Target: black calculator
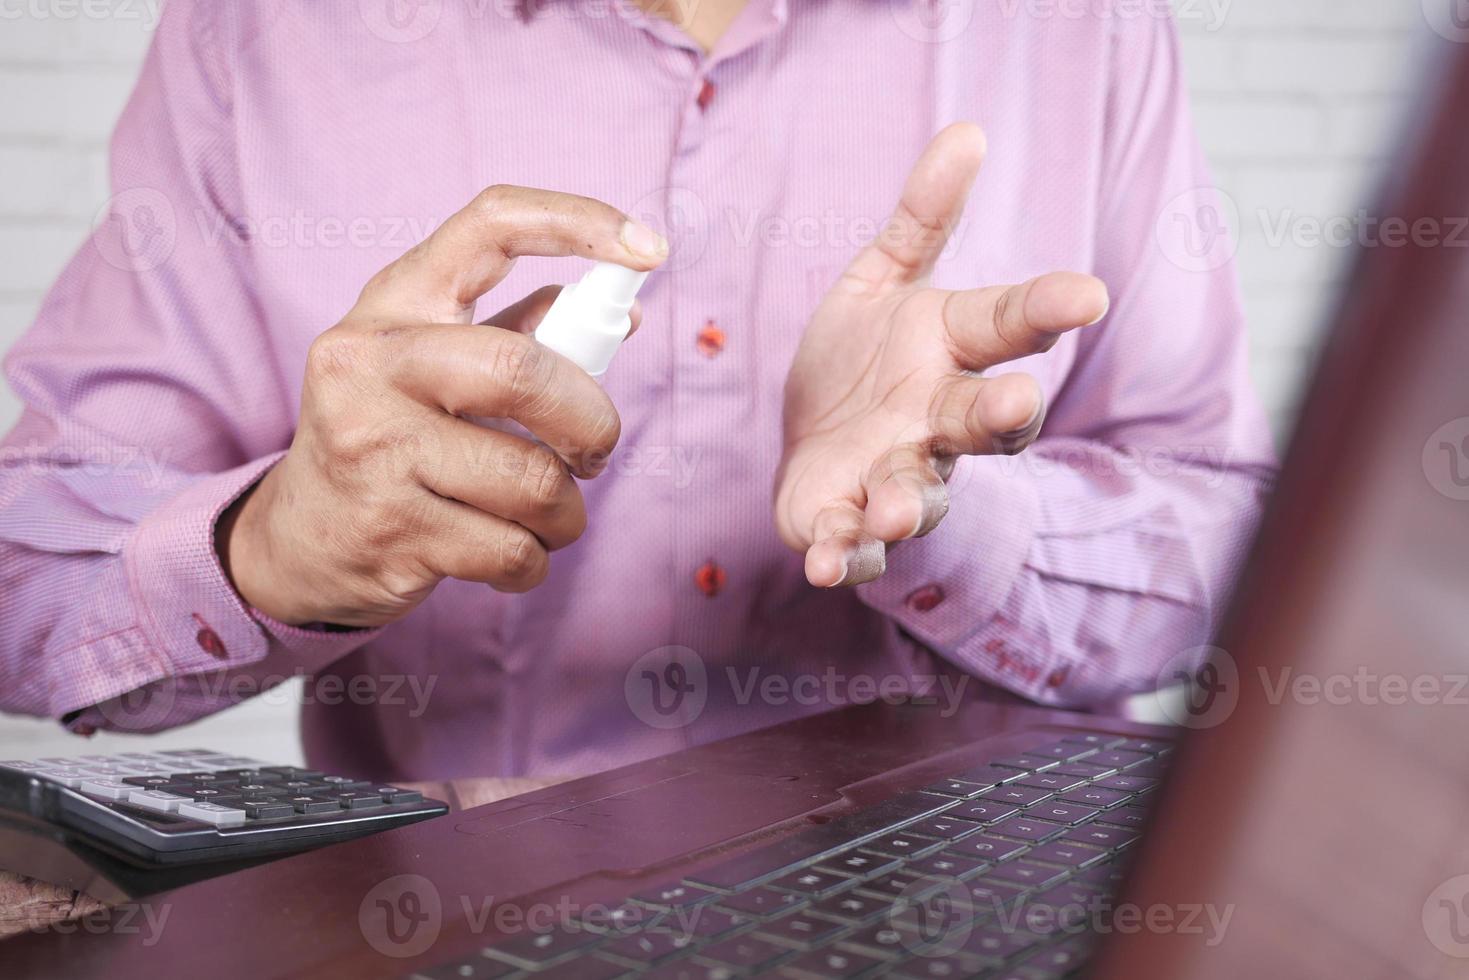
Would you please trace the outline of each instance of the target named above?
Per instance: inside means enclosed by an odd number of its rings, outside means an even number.
[[[24,760],[0,760],[0,823],[43,828],[141,868],[165,867],[256,858],[287,853],[376,832],[447,813],[447,805],[411,789],[309,769],[268,763],[203,748]]]

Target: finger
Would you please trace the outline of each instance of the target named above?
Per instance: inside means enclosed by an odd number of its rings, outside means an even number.
[[[523,334],[468,325],[433,325],[394,332],[386,341],[394,346],[391,355],[378,358],[393,383],[412,399],[454,415],[514,419],[560,455],[578,476],[592,477],[603,469],[620,435],[620,418],[603,388],[575,364]]]
[[[531,188],[497,185],[479,194],[472,203],[451,217],[431,235],[372,278],[362,293],[353,314],[370,318],[411,318],[418,322],[470,322],[475,302],[504,278],[518,256],[578,256],[621,264],[640,270],[655,268],[667,255],[667,243],[657,234],[608,204],[581,196]]]
[[[908,177],[896,209],[878,237],[857,255],[847,269],[844,278],[868,288],[915,282],[929,275],[958,223],[987,151],[983,130],[971,123],[956,123],[939,132],[927,146]]]
[[[1045,399],[1038,383],[1033,377],[1022,373],[1013,373],[993,378],[967,377],[956,378],[944,386],[935,398],[930,424],[933,435],[929,447],[935,456],[1015,454],[1029,446],[1039,435],[1045,417]]]
[[[532,533],[520,524],[485,513],[459,501],[443,500],[443,515],[438,532],[425,550],[421,560],[434,575],[487,584],[499,591],[514,593],[524,592],[540,584],[549,572],[550,560],[546,547]]]
[[[893,450],[870,471],[865,482],[867,497],[864,525],[867,532],[880,541],[891,542],[925,535],[934,529],[947,513],[949,502],[947,487],[927,447],[909,444]]]
[[[582,495],[565,462],[550,449],[518,437],[447,416],[440,416],[440,428],[433,443],[438,451],[434,459],[421,461],[418,471],[421,484],[438,495],[467,504],[484,513],[512,521],[528,529],[549,551],[565,547],[581,537],[588,520]]]
[[[1011,360],[1050,349],[1064,332],[1100,322],[1110,309],[1106,285],[1093,276],[1058,271],[1020,285],[953,292],[946,297],[942,314],[949,342],[957,362],[967,369],[982,370]]]
[[[493,326],[531,335],[542,321],[562,289],[562,285],[549,285],[540,288],[485,320],[481,321],[481,325]],[[628,314],[632,325],[627,334],[629,338],[636,332],[641,320],[641,301],[635,300]]]
[[[831,504],[818,513],[813,526],[813,545],[806,551],[805,570],[808,581],[814,586],[822,588],[858,584],[878,578],[885,569],[886,546],[865,531],[862,510],[851,503],[841,502]]]

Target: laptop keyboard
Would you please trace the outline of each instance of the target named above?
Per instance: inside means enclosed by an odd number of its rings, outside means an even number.
[[[1089,927],[1121,882],[1128,849],[1138,839],[1146,817],[1149,793],[1162,777],[1171,742],[1079,732],[971,770],[795,834],[552,929],[520,933],[468,957],[412,976],[421,980],[513,978],[720,980],[759,974],[807,980],[842,977],[954,978],[983,977],[998,980],[1052,980],[1074,975],[1085,962],[1095,935]]]

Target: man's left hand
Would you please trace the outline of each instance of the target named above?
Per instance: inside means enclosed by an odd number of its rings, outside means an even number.
[[[783,541],[804,554],[807,579],[817,587],[858,584],[882,575],[889,544],[932,532],[948,510],[947,478],[959,456],[1020,452],[1037,437],[1046,410],[1039,384],[1027,374],[980,375],[998,365],[1051,348],[1064,332],[1101,321],[1110,303],[1104,283],[1088,275],[1057,271],[1021,285],[950,291],[930,287],[927,281],[961,214],[986,152],[981,129],[961,122],[938,133],[914,166],[894,215],[882,233],[855,258],[824,299],[806,329],[785,388],[783,461],[776,480],[775,517]]]

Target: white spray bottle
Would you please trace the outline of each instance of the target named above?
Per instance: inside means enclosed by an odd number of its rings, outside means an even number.
[[[604,374],[631,328],[630,311],[639,290],[648,276],[648,271],[635,271],[613,263],[599,262],[576,283],[564,287],[533,334],[536,340],[573,361],[595,378]]]

